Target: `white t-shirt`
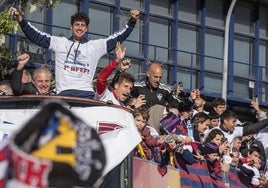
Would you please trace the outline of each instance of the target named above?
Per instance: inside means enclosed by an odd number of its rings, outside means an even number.
[[[95,72],[98,61],[107,51],[106,42],[108,40],[102,39],[94,40],[90,40],[85,43],[74,42],[64,37],[51,36],[51,41],[49,49],[52,49],[55,53],[55,65],[56,85],[57,93],[60,93],[61,91],[71,89],[89,91],[94,91],[91,85]],[[70,52],[68,56],[69,50]]]
[[[253,171],[254,173],[254,175],[251,180],[251,184],[254,185],[259,185],[260,184],[259,180],[260,176],[260,173],[258,169],[254,166],[250,166],[247,164],[243,164],[243,166]]]
[[[122,103],[118,100],[117,99],[114,95],[112,91],[111,91],[106,87],[105,91],[101,94],[99,95],[96,91],[96,95],[95,99],[98,100],[106,102],[108,102],[108,101],[113,103],[114,104],[119,105],[125,107],[125,104]]]
[[[210,130],[216,129],[220,129],[223,133],[225,137],[226,139],[227,137],[228,142],[231,143],[233,142],[234,138],[238,136],[242,136],[243,134],[243,127],[236,126],[234,129],[233,133],[223,131],[220,127],[221,126],[216,126],[218,127],[215,127],[205,132],[205,137],[207,137],[207,135],[212,131]]]

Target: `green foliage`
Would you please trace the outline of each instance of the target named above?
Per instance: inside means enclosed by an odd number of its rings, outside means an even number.
[[[37,4],[41,5],[40,7],[41,11],[43,8],[53,8],[56,3],[61,3],[61,0],[21,0],[22,6],[22,7],[26,7],[28,4],[29,3],[33,5],[37,5]]]
[[[9,49],[6,48],[5,44],[0,44],[0,81],[4,79],[8,76],[9,69],[14,66],[14,61],[12,61],[12,56]],[[20,9],[18,9],[22,12],[27,9],[30,9],[31,4],[32,5],[38,5],[40,11],[43,9],[48,8],[52,8],[54,7],[56,3],[61,3],[61,0],[18,0]],[[8,9],[4,10],[6,11],[0,12],[0,37],[8,35],[12,33],[13,29],[15,29],[16,25],[18,25],[17,21],[13,21],[10,17],[8,11]]]
[[[0,81],[4,80],[8,75],[8,71],[13,65],[14,67],[14,62],[12,60],[11,54],[10,54],[8,49],[2,44],[1,46],[0,44],[0,76],[1,74],[0,79]]]
[[[1,35],[11,34],[12,30],[17,23],[16,21],[11,20],[9,14],[8,15],[8,10],[5,11],[1,13],[0,14],[0,35],[3,34]]]
[[[8,70],[14,65],[12,65],[13,63],[10,51],[6,47],[4,41],[0,41],[4,43],[0,44],[0,81],[6,78],[7,74],[8,76]],[[13,29],[17,23],[16,21],[11,20],[7,10],[1,13],[0,14],[0,38],[4,37],[4,36],[12,33]]]

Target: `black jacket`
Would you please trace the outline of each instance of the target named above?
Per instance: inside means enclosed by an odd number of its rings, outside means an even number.
[[[136,98],[137,97],[140,95],[145,95],[145,98],[147,102],[146,104],[147,108],[149,108],[157,104],[161,105],[166,106],[167,103],[173,98],[171,94],[171,88],[168,86],[162,83],[161,82],[158,88],[152,88],[149,84],[147,80],[146,81],[138,82],[135,83],[131,96]]]
[[[14,95],[18,95],[33,94],[40,94],[40,93],[37,89],[32,82],[24,83],[22,83],[21,78],[22,78],[23,70],[16,70],[12,73],[11,77],[11,81],[10,84],[12,88]],[[54,94],[54,90],[52,89],[46,94]]]
[[[31,94],[40,94],[35,86],[30,82],[24,84],[21,80],[23,72],[23,70],[16,70],[12,73],[11,78],[11,84],[10,82],[14,95],[18,95]]]

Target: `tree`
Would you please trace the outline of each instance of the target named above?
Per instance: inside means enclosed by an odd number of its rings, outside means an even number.
[[[4,8],[4,11],[0,12],[0,76],[1,74],[0,80],[3,80],[9,69],[14,65],[14,61],[12,59],[12,55],[9,50],[6,46],[6,42],[5,41],[6,37],[10,35],[18,28],[19,28],[17,22],[12,19],[9,15],[8,10],[9,7]],[[23,12],[28,9],[33,12],[34,11],[38,11],[35,7],[39,7],[39,12],[40,11],[47,8],[53,8],[56,3],[61,3],[61,0],[19,0],[18,3],[18,8],[20,12]]]

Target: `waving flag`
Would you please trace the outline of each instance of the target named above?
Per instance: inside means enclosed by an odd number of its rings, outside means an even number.
[[[101,176],[105,175],[122,161],[133,149],[141,140],[140,136],[135,125],[132,114],[122,109],[106,106],[99,106],[95,107],[71,108],[70,111],[75,116],[80,119],[88,126],[97,132],[104,147],[103,153],[106,153],[106,165],[105,165]],[[19,132],[24,125],[26,123],[37,114],[39,113],[39,109],[18,109],[16,110],[0,109],[0,116],[0,135],[3,140],[4,135],[12,138],[12,136]],[[68,135],[74,135],[72,130],[68,130],[68,121],[64,120],[57,116],[56,119],[51,118],[52,123],[49,128],[43,130],[42,134],[44,142],[47,140],[54,140],[54,143],[51,142],[51,146],[46,146],[48,151],[63,140],[65,136],[62,134],[56,136],[50,132],[50,129],[57,133],[61,130],[68,131]],[[34,154],[37,156],[43,156],[45,155],[51,159],[55,159],[52,155],[46,154],[45,150],[40,149],[39,151]],[[70,147],[62,145],[61,147],[57,147],[59,152],[67,153],[71,151]],[[66,155],[66,159],[69,164],[74,165],[75,161]],[[71,136],[69,141],[70,145],[73,139],[74,142],[75,137]],[[40,113],[39,118],[43,116]]]

